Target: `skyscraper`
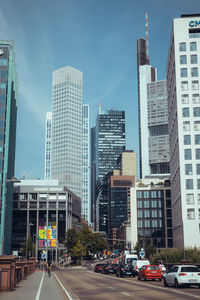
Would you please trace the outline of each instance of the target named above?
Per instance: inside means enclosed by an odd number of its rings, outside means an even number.
[[[16,127],[17,109],[17,81],[15,65],[14,46],[13,41],[0,41],[0,197],[1,201],[0,210],[0,255],[5,254],[10,254],[11,250],[12,224],[12,209],[13,187],[13,180],[15,160]]]
[[[157,81],[157,70],[149,64],[149,57],[147,54],[146,40],[140,38],[137,42],[137,55],[138,87],[138,97],[139,131],[139,140],[140,162],[140,177],[142,178],[153,175],[156,176],[169,176],[169,147],[168,124],[168,115],[167,94],[166,81]]]
[[[174,247],[200,247],[200,166],[200,91],[199,87],[200,75],[200,44],[199,40],[200,34],[200,14],[198,15],[183,15],[179,18],[174,19],[172,29],[167,68],[167,81],[168,99],[169,121],[170,151],[171,189]]]
[[[125,112],[123,111],[114,110],[102,111],[100,105],[99,110],[96,122],[96,176],[97,188],[96,209],[96,230],[106,232],[107,230],[107,219],[108,215],[107,208],[108,205],[107,200],[107,182],[109,174],[117,165],[117,159],[121,153],[121,152],[125,150]]]
[[[64,185],[80,198],[82,197],[82,72],[68,66],[56,70],[52,73],[52,130],[51,175],[51,179],[58,179],[60,184]]]
[[[51,140],[52,122],[52,114],[51,112],[47,112],[46,118],[45,135],[45,164],[44,179],[51,179]]]
[[[89,188],[90,184],[89,179],[89,170],[90,172],[89,163],[89,105],[83,104],[83,125],[82,130],[83,134],[82,141],[82,188],[82,210],[81,208],[82,214],[82,218],[91,223],[91,212],[90,193]]]

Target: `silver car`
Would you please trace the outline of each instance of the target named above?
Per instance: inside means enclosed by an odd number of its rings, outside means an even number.
[[[200,289],[200,270],[197,266],[191,265],[175,265],[167,272],[166,273],[164,277],[164,286],[166,286],[171,285],[176,287],[177,288],[182,285],[188,285],[186,286],[193,285],[197,285]]]

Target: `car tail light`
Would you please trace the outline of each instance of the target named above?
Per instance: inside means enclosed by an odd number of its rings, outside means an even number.
[[[108,267],[105,267],[105,269],[108,269]]]
[[[200,276],[200,273],[196,274],[199,276]]]
[[[184,273],[179,273],[178,277],[179,276],[186,276],[188,274]]]
[[[124,268],[122,268],[122,271],[124,271]]]

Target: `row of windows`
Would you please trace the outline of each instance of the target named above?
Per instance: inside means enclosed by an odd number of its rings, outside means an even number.
[[[147,218],[162,218],[162,210],[147,210],[141,211],[143,210],[138,210],[138,218],[144,218],[142,217]]]
[[[137,191],[137,197],[138,199],[145,198],[143,199],[148,198],[162,198],[163,196],[162,192],[160,191]]]
[[[190,51],[197,51],[197,43],[195,42],[190,42],[190,43],[189,47]],[[179,49],[182,53],[182,51],[186,51],[187,50],[186,43],[187,42],[182,42],[180,43],[179,44]]]
[[[184,149],[184,159],[187,160],[191,160],[192,158],[192,150],[190,149]],[[200,149],[195,149],[195,159],[200,159]]]
[[[187,209],[187,219],[191,219],[189,220],[194,219],[195,219],[195,210],[193,209]],[[200,208],[198,211],[198,217],[200,220]]]
[[[186,179],[186,189],[188,190],[192,190],[193,188],[193,181],[195,180],[191,179]],[[197,181],[197,189],[200,189],[200,179],[197,179],[196,183]]]
[[[193,171],[192,164],[185,164],[185,175],[192,175],[193,173]],[[196,164],[196,175],[200,175],[200,164]]]
[[[183,77],[188,77],[188,69],[186,68],[181,68],[180,71],[180,77],[185,78]],[[197,67],[193,67],[192,69],[191,67],[191,77],[198,77],[198,68]]]
[[[198,90],[199,88],[199,81],[197,80],[193,80],[191,83],[191,90]],[[187,91],[188,89],[188,81],[181,81],[181,91]]]
[[[194,194],[186,194],[186,203],[189,204],[194,204],[195,200],[194,202]],[[200,194],[197,195],[198,205],[200,205]]]
[[[190,121],[183,121],[183,131],[188,131],[192,130],[190,128]],[[199,131],[200,129],[200,122],[198,121],[194,121],[193,128],[194,131]],[[198,135],[195,135],[196,138],[194,138],[198,140],[196,141],[195,139],[195,143],[198,144],[199,144],[198,139]]]
[[[186,107],[182,108],[182,117],[190,117],[190,112],[189,107]],[[200,107],[194,107],[193,110],[193,116],[196,117],[200,117]]]
[[[200,103],[200,98],[199,94],[192,94],[192,102],[193,104]],[[187,94],[182,94],[181,97],[182,104],[188,104],[189,102],[189,95]]]
[[[143,201],[139,200],[137,202],[137,207],[140,208],[161,208],[162,206],[162,204],[161,200],[157,201],[158,200],[147,200]]]
[[[138,228],[140,228],[144,227],[148,228],[152,227],[153,228],[158,227],[162,227],[163,222],[161,221],[163,220],[138,220]]]
[[[190,63],[193,64],[199,63],[198,62],[197,55],[191,55],[190,58]],[[187,64],[187,56],[185,55],[181,55],[180,58],[180,64]]]

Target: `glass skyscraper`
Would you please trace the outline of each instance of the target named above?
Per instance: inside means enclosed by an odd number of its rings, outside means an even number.
[[[45,135],[45,164],[44,179],[51,179],[51,140],[52,122],[52,114],[51,112],[47,112],[46,118]]]
[[[108,174],[117,167],[117,159],[121,153],[125,150],[125,112],[116,110],[102,111],[100,105],[99,110],[96,122],[96,176],[97,188],[96,211],[96,230],[107,232],[107,222],[108,214],[107,209],[108,205],[107,200],[107,186]]]
[[[14,47],[13,41],[0,41],[0,203],[0,255],[6,254],[10,254],[11,250],[12,224],[12,209],[13,187],[13,180],[15,160],[16,127],[17,107],[16,99],[17,97],[17,83],[15,62]]]
[[[60,184],[64,185],[80,198],[82,197],[82,72],[71,67],[67,66],[53,71],[52,78],[52,140],[51,163],[51,179],[58,179]]]
[[[89,188],[90,184],[89,179],[89,169],[90,171],[89,164],[89,105],[83,104],[83,125],[82,130],[83,134],[82,141],[82,188],[82,218],[91,223],[91,212],[90,195]]]

